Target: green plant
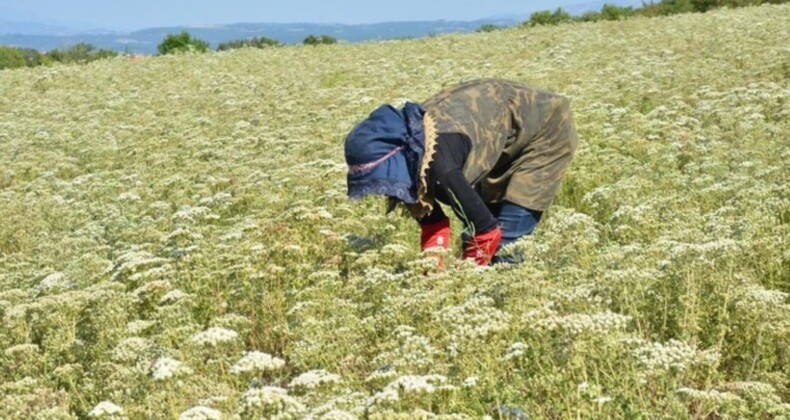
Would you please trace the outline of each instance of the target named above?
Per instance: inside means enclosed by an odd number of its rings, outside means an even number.
[[[531,13],[529,20],[525,21],[523,25],[528,26],[548,25],[552,24],[552,15],[551,11],[547,10],[539,11]]]
[[[26,65],[24,53],[20,49],[11,47],[4,47],[0,46],[0,70],[14,68],[23,67]]]
[[[277,40],[265,37],[254,37],[249,39],[229,41],[220,43],[217,49],[219,51],[225,51],[240,48],[264,48],[276,46],[280,46],[282,44]]]
[[[25,58],[26,65],[29,67],[35,67],[41,65],[48,63],[47,62],[46,54],[42,54],[37,50],[29,48],[23,48],[22,52]]]
[[[315,35],[309,35],[303,40],[303,44],[316,46],[317,45],[329,45],[337,43],[337,39],[331,36],[327,35],[313,36]]]
[[[116,51],[107,49],[98,49],[91,44],[85,43],[79,43],[64,49],[55,49],[43,54],[29,53],[29,65],[48,64],[55,62],[67,64],[85,64],[97,60],[115,57],[119,54]]]
[[[588,11],[590,12],[586,12],[576,19],[579,21],[584,22],[593,22],[598,21],[602,19],[602,16],[600,12],[594,11]]]
[[[561,8],[558,8],[553,12],[547,10],[532,13],[529,20],[524,24],[529,26],[548,25],[556,25],[561,23],[570,22],[573,20],[572,16]]]
[[[632,7],[621,7],[611,4],[603,4],[600,14],[602,19],[607,20],[620,20],[625,19],[633,15],[634,11]]]
[[[475,31],[477,32],[484,33],[488,32],[492,32],[504,29],[502,26],[493,24],[484,24]]]
[[[790,3],[642,21],[618,21],[380,43],[342,44],[327,48],[286,47],[226,54],[199,54],[0,72],[0,418],[432,418],[789,418],[790,274],[786,242],[790,234],[787,170],[790,121],[787,117],[789,64],[783,56]],[[383,212],[381,197],[348,201],[342,137],[379,103],[426,99],[449,84],[481,77],[480,59],[485,58],[485,72],[569,95],[580,146],[556,198],[533,234],[511,246],[527,259],[523,265],[480,268],[456,258],[458,242],[444,255],[445,271],[436,272],[435,258],[420,251],[416,221]],[[453,217],[455,240],[464,222]]]
[[[178,34],[168,34],[162,42],[157,47],[159,54],[163,55],[176,53],[191,52],[205,52],[209,50],[209,44],[205,41],[192,37],[187,31],[183,31]]]

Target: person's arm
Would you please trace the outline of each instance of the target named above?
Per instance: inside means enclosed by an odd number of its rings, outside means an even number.
[[[429,178],[435,190],[435,197],[440,201],[451,206],[452,210],[463,221],[465,229],[472,234],[485,232],[494,228],[498,223],[481,197],[469,183],[463,175],[463,168],[471,149],[471,141],[467,136],[456,133],[443,133],[438,136],[434,159],[431,163],[429,170]]]
[[[473,259],[478,265],[485,266],[489,265],[497,251],[502,237],[502,233],[497,220],[491,213],[488,207],[482,199],[466,180],[461,170],[456,168],[439,177],[438,188],[451,198],[451,206],[456,214],[461,218],[465,226],[465,231],[463,235],[463,259]]]
[[[452,134],[440,134],[434,159],[429,169],[429,178],[438,200],[451,206],[454,212],[463,222],[465,229],[463,255],[465,259],[473,259],[480,265],[488,265],[496,251],[501,237],[501,231],[497,221],[481,197],[463,176],[463,167],[471,149],[471,141],[465,136],[454,133]],[[437,203],[432,213],[421,220],[423,249],[437,241],[447,249],[450,235],[449,221]]]
[[[497,226],[497,221],[488,208],[482,198],[468,182],[465,178],[460,168],[454,168],[440,175],[437,173],[437,188],[444,197],[456,215],[462,220],[465,230],[472,235],[489,231]]]

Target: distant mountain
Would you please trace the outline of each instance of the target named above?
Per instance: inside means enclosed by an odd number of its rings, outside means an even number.
[[[23,33],[31,35],[47,35],[63,33],[67,33],[71,31],[67,28],[68,27],[38,22],[28,21],[10,21],[0,19],[0,35]]]
[[[80,42],[90,43],[98,47],[137,53],[151,54],[156,53],[156,46],[169,34],[185,30],[195,37],[208,41],[214,48],[221,42],[233,40],[264,36],[289,44],[300,43],[309,35],[329,35],[346,42],[392,39],[404,37],[421,37],[433,34],[473,32],[485,24],[508,26],[516,24],[520,21],[505,19],[487,19],[467,22],[453,21],[393,22],[349,25],[342,24],[276,23],[244,23],[195,27],[171,27],[147,29],[126,34],[119,33],[66,35],[0,35],[0,44],[47,50],[65,47]]]
[[[353,42],[427,36],[431,34],[458,33],[473,32],[485,24],[512,26],[529,18],[529,13],[541,7],[534,5],[525,6],[525,14],[498,15],[476,21],[430,21],[388,22],[368,24],[259,23],[240,23],[224,25],[184,26],[153,28],[127,33],[105,31],[79,32],[51,23],[30,22],[29,18],[24,21],[14,21],[7,18],[0,18],[0,45],[7,45],[44,50],[67,47],[81,42],[90,43],[97,47],[133,53],[155,54],[157,45],[169,34],[185,30],[195,37],[208,41],[215,49],[220,42],[264,36],[289,44],[300,43],[309,35],[330,35],[342,41]],[[643,0],[606,0],[581,3],[562,7],[575,16],[592,10],[600,10],[604,3],[640,7]]]
[[[90,31],[96,31],[97,25],[81,22],[67,22],[45,18],[33,13],[20,11],[10,8],[0,6],[0,35],[24,34],[27,35],[58,35],[84,33]]]

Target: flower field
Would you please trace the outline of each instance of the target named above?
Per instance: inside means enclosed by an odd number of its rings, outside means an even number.
[[[82,65],[0,71],[0,418],[68,419],[73,418],[326,418],[790,418],[790,13],[790,6],[782,5],[602,23],[511,29],[487,33],[316,47],[293,47],[133,59],[123,57]],[[503,77],[554,90],[570,97],[581,144],[558,197],[533,236],[518,243],[529,259],[524,265],[478,268],[450,257],[443,272],[436,274],[434,259],[420,255],[416,222],[384,213],[381,198],[350,202],[345,197],[344,135],[378,104],[425,99],[446,85],[479,77]]]

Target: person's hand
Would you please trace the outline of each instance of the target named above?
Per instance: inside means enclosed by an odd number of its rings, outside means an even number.
[[[468,240],[464,242],[463,259],[473,259],[478,265],[483,266],[489,265],[497,250],[502,238],[502,233],[500,227],[498,226],[488,231],[475,235]]]
[[[449,218],[444,219],[427,225],[421,225],[421,250],[430,253],[431,250],[445,250],[449,248],[451,231]],[[437,266],[437,270],[441,271],[443,267],[443,256],[439,252]]]

